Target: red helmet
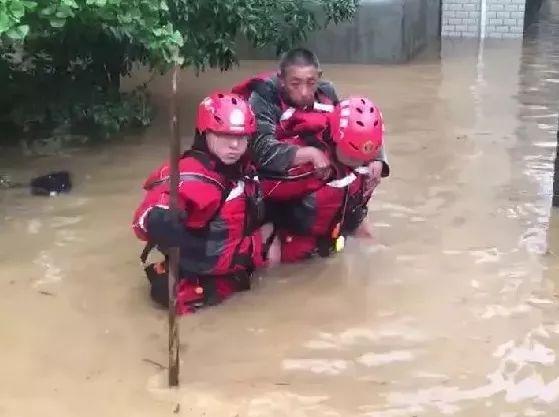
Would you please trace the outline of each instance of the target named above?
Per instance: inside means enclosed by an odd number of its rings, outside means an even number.
[[[360,97],[351,97],[339,103],[332,117],[332,136],[339,150],[345,155],[351,158],[366,162],[373,160],[377,155],[379,149],[383,143],[383,120],[381,111],[373,102],[366,98]]]
[[[203,100],[200,104],[198,108],[196,127],[200,132],[213,131],[211,132],[240,136],[253,135],[256,131],[256,122],[254,114],[246,100],[237,94],[216,92]]]

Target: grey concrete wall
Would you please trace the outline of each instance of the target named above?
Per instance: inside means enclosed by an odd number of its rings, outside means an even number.
[[[525,6],[526,0],[443,0],[442,25],[442,37],[479,37],[483,31],[486,37],[491,38],[518,38],[523,36]],[[483,4],[485,4],[485,21],[483,18]]]
[[[430,43],[438,42],[439,35],[439,26],[440,0],[362,0],[359,11],[352,21],[336,25],[331,25],[327,28],[310,36],[308,41],[304,45],[316,52],[322,62],[329,63],[355,63],[359,64],[382,63],[400,63],[407,62]],[[241,39],[238,46],[239,55],[240,59],[274,59],[275,55],[272,49],[256,51]]]
[[[544,2],[544,0],[526,0],[524,20],[524,29],[526,30],[531,24],[539,20],[540,11],[547,12],[548,7],[544,7],[542,11],[542,4],[549,5],[549,2]]]
[[[433,40],[440,39],[441,37],[441,28],[442,30],[441,22],[442,18],[441,14],[442,10],[442,0],[426,0],[425,20],[426,26],[427,39],[429,44],[433,42]]]

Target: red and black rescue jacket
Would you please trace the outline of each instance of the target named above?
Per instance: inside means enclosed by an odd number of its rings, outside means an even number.
[[[180,264],[182,273],[188,273],[200,275],[226,275],[242,270],[249,270],[262,265],[255,265],[255,252],[260,252],[262,244],[259,228],[263,217],[263,203],[259,184],[248,171],[233,179],[219,169],[221,164],[215,158],[204,152],[192,150],[186,152],[179,162],[180,179],[179,186],[179,206],[186,214],[184,221],[184,232],[181,236],[180,251],[181,255]],[[164,164],[153,172],[144,183],[145,196],[134,215],[133,228],[138,238],[150,242],[150,237],[146,222],[146,218],[153,207],[169,208],[169,165]]]

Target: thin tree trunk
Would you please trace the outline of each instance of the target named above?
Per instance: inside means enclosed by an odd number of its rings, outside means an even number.
[[[180,252],[178,247],[169,249],[169,310],[168,314],[169,326],[169,373],[168,377],[170,387],[176,387],[179,383],[179,334],[178,323],[176,313],[176,286],[179,276],[179,262]],[[177,99],[177,82],[179,66],[175,65],[172,71],[172,91],[170,101],[170,128],[171,132],[170,145],[170,208],[173,215],[178,217],[178,206],[177,202],[178,196],[179,173],[178,166],[180,154],[180,138],[178,122]]]

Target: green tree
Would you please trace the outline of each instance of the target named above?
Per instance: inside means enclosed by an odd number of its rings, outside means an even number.
[[[151,109],[144,85],[129,94],[120,93],[120,78],[130,74],[135,64],[142,64],[163,72],[176,64],[193,67],[198,71],[211,67],[226,70],[237,62],[236,41],[242,36],[258,47],[275,45],[278,53],[305,39],[307,34],[329,23],[351,18],[359,0],[27,0],[0,0],[0,78],[3,83],[3,93],[0,99],[0,123],[6,132],[5,126],[11,126],[12,133],[31,138],[68,133],[83,133],[95,136],[106,137],[132,126],[146,126],[151,120]]]

